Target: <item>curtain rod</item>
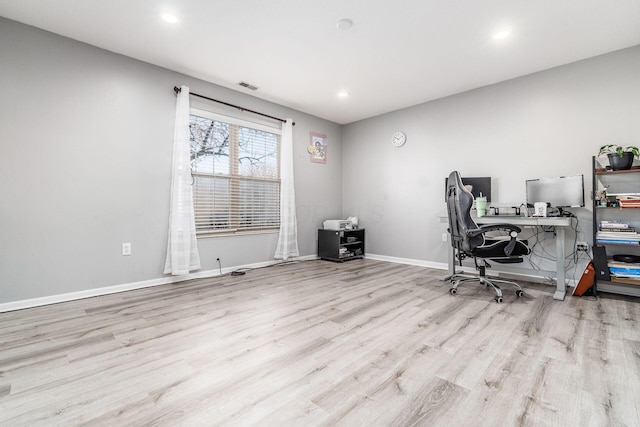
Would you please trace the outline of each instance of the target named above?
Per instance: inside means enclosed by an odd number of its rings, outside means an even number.
[[[211,101],[219,103],[228,106],[244,111],[259,115],[265,117],[276,120],[286,123],[286,119],[283,119],[265,114],[257,111],[252,110],[239,106],[229,103],[208,97],[195,93],[191,92],[188,94],[198,97]],[[177,93],[181,92],[181,88],[174,86],[174,91],[177,95]],[[295,122],[293,122],[292,125],[295,126]]]

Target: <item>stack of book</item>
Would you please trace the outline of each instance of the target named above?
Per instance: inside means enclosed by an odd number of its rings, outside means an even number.
[[[611,274],[616,277],[623,278],[640,279],[640,264],[634,263],[618,262],[611,259],[608,262],[609,269]]]
[[[640,197],[638,196],[617,196],[620,208],[640,208]]]
[[[628,223],[626,223],[615,221],[608,221],[602,220],[599,225],[599,230],[596,235],[596,242],[604,244],[623,244],[636,245],[640,244],[640,234],[638,234],[635,228]]]
[[[344,258],[348,258],[354,256],[353,252],[351,252],[346,248],[343,247],[339,249],[339,257],[340,259]]]

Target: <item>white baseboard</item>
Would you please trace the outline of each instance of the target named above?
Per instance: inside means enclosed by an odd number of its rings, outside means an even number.
[[[222,275],[220,269],[212,270],[200,271],[185,275],[177,276],[169,276],[143,281],[85,290],[12,302],[4,303],[0,304],[0,313],[70,301],[104,295],[157,286],[180,282],[193,279],[214,277]],[[236,270],[258,268],[282,263],[283,261],[274,260],[222,269],[222,274],[226,274]],[[309,255],[290,259],[284,262],[295,261],[302,261],[316,259],[317,255]]]
[[[97,288],[49,296],[17,301],[0,304],[0,312],[5,312],[47,305],[75,300],[104,295],[128,291],[137,289],[158,286],[168,284],[190,279],[190,275],[188,276],[167,277],[143,281],[130,283],[106,287]]]

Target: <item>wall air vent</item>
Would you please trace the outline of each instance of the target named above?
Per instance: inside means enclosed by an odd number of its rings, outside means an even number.
[[[254,91],[258,89],[259,88],[246,82],[244,82],[242,81],[237,84],[239,85]]]

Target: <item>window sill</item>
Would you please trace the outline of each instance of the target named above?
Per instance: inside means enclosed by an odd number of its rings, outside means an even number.
[[[202,232],[196,235],[196,239],[204,239],[220,237],[245,236],[257,235],[266,234],[274,234],[279,232],[279,228],[274,228],[272,229],[250,230],[224,230],[216,231]]]

